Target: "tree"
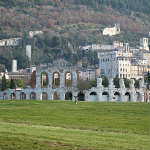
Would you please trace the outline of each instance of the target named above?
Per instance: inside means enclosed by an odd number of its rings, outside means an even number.
[[[114,78],[114,80],[113,81],[116,88],[120,88],[119,80],[118,75]]]
[[[25,87],[25,82],[22,80],[17,79],[17,80],[14,81],[16,86],[19,87]]]
[[[109,81],[107,77],[105,75],[102,80],[102,84],[104,87],[108,87],[109,83]]]
[[[135,85],[134,83],[135,88],[139,88],[139,80],[135,80]]]
[[[147,84],[147,88],[150,89],[150,72],[148,72],[145,77],[144,79]]]
[[[85,80],[80,80],[82,79],[78,80],[77,84],[77,88],[81,91],[90,89],[90,88],[98,86],[97,85],[96,80],[89,81]]]
[[[1,90],[3,91],[7,89],[6,82],[6,80],[5,73],[2,78],[2,85]]]
[[[125,87],[128,88],[130,87],[130,80],[125,78],[124,81]]]
[[[16,87],[15,81],[12,79],[11,78],[10,85],[10,89],[15,89]]]

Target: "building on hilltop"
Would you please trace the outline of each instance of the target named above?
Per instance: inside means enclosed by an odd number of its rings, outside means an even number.
[[[115,26],[114,27],[110,27],[104,28],[103,33],[103,35],[107,35],[112,36],[119,34],[120,34],[120,25],[119,24],[115,24]]]
[[[140,41],[140,49],[146,50],[149,51],[148,42],[148,38],[141,38]]]
[[[9,46],[18,46],[21,42],[22,38],[12,38],[8,39],[4,39],[0,40],[0,47]]]

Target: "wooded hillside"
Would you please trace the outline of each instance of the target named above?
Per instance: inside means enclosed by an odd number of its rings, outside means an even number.
[[[33,46],[33,64],[46,63],[50,62],[55,59],[59,57],[64,58],[69,61],[72,56],[74,65],[78,60],[82,58],[81,54],[78,54],[77,50],[79,45],[84,45],[92,43],[110,43],[114,40],[118,40],[131,43],[131,45],[135,45],[139,42],[139,38],[143,36],[147,36],[150,28],[150,21],[149,0],[54,0],[11,0],[3,1],[5,0],[0,0],[0,39],[16,37],[23,37],[23,43],[20,47],[14,48],[5,48],[5,53],[3,48],[0,47],[1,60],[0,58],[0,64],[5,64],[9,69],[10,67],[11,59],[16,58],[18,59],[20,66],[18,67],[26,67],[27,63],[25,56],[25,45],[31,43]],[[119,23],[121,28],[121,34],[114,37],[102,36],[102,31],[104,27],[109,26],[113,26],[115,23]],[[34,31],[39,30],[44,31],[44,36],[35,36],[32,40],[28,40],[28,31]],[[59,53],[61,55],[56,55]],[[22,63],[25,61],[26,63]]]

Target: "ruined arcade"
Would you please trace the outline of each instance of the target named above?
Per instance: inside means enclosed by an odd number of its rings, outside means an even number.
[[[145,93],[146,89],[144,83],[144,79],[141,79],[139,88],[135,88],[134,85],[134,81],[132,78],[130,84],[130,88],[125,88],[124,81],[123,79],[120,79],[120,88],[115,88],[114,84],[113,83],[113,79],[109,79],[109,86],[105,88],[102,84],[102,78],[97,78],[97,87],[94,87],[88,90],[80,91],[78,90],[77,86],[77,82],[79,77],[76,69],[71,67],[62,68],[58,68],[52,67],[54,68],[38,68],[35,74],[35,81],[32,86],[32,87],[25,88],[20,90],[10,89],[0,92],[0,99],[3,100],[7,100],[5,99],[11,100],[15,99],[20,100],[75,100],[75,97],[78,97],[78,100],[83,101],[109,101],[111,102],[116,101],[129,102],[127,101],[134,102],[140,102],[149,101],[149,95],[150,94],[146,93],[147,97],[146,98]]]

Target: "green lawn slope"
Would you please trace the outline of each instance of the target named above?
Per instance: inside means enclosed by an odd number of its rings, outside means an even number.
[[[43,150],[150,150],[150,118],[149,105],[145,103],[113,103],[83,102],[79,102],[77,105],[70,101],[0,101],[0,150],[24,150],[28,149]]]

